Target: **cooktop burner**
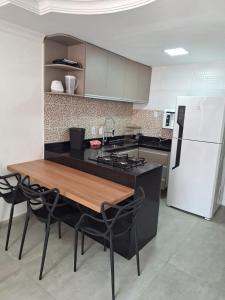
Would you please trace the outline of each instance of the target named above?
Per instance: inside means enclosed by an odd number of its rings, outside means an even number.
[[[123,169],[127,169],[135,167],[142,166],[145,164],[145,160],[144,158],[140,158],[130,157],[126,154],[112,153],[113,154],[106,155],[100,156],[102,155],[97,156],[94,160],[98,162]]]

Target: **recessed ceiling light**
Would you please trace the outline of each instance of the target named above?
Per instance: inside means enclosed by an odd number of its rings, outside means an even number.
[[[185,55],[189,54],[189,52],[183,48],[176,48],[172,49],[168,49],[164,50],[165,53],[171,56],[176,56]]]

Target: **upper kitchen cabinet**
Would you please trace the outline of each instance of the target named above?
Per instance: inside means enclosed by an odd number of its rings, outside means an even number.
[[[152,69],[150,67],[140,64],[138,64],[138,78],[137,93],[137,97],[136,95],[137,102],[148,102],[149,100],[150,86]]]
[[[90,97],[108,99],[110,100],[143,103],[148,102],[151,76],[151,68],[123,57],[114,53],[90,44],[86,44],[86,65],[85,88],[85,96]]]
[[[45,38],[44,47],[44,57],[45,77],[44,86],[45,92],[51,92],[51,83],[54,79],[62,82],[65,90],[65,76],[70,75],[75,76],[78,80],[78,86],[76,90],[76,94],[82,96],[84,95],[85,73],[85,43],[73,37],[65,35],[56,35],[52,35]],[[64,64],[59,60],[66,59],[79,63],[78,65]],[[55,59],[60,61],[57,63],[55,63]]]
[[[93,98],[127,102],[142,103],[148,102],[151,76],[151,68],[96,46],[81,41],[73,37],[62,35],[54,35],[46,38],[45,41],[45,91],[50,92],[51,81],[56,80],[61,80],[64,84],[64,79],[65,75],[74,75],[79,81],[78,87],[76,91],[76,95]],[[66,58],[79,63],[80,67],[74,67],[54,64],[54,59]]]
[[[124,92],[123,97],[126,99],[136,101],[134,100],[138,100],[138,79],[139,81],[138,74],[138,68],[139,64],[133,61],[127,60],[126,59],[125,69],[125,73]]]
[[[133,101],[133,102],[142,103],[148,102],[149,96],[150,87],[151,75],[151,68],[149,67],[133,61],[128,60],[126,61],[125,74],[124,95],[124,99],[127,99]]]
[[[93,45],[87,44],[86,47],[86,65],[85,88],[85,96],[90,97],[94,97],[98,98],[103,96],[105,98],[107,95],[107,80],[106,75],[108,71],[108,55],[107,51],[104,50]]]
[[[125,74],[124,70],[125,68],[126,60],[125,58],[113,53],[109,52],[108,53],[108,62],[107,83],[107,93],[109,97],[113,97],[116,99],[123,99],[125,80]]]

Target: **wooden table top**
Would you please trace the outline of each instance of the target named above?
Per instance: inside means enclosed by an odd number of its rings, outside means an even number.
[[[108,180],[83,172],[73,168],[67,167],[63,165],[46,160],[34,160],[36,161],[31,161],[7,166],[8,170],[13,172],[17,172],[24,176],[28,175],[34,183],[37,183],[50,189],[55,188],[59,189],[60,194],[95,211],[100,212],[102,202],[108,202],[114,204],[121,202],[134,194],[134,189],[130,188]]]

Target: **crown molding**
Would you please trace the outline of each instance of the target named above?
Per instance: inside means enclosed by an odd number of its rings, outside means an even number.
[[[22,8],[30,11],[37,14],[40,14],[39,4],[39,0],[0,0],[0,7],[2,6],[9,5],[11,4]]]
[[[39,42],[44,40],[45,35],[42,33],[34,31],[18,25],[0,19],[0,31],[3,32],[10,34],[15,34],[13,35],[19,36],[26,39],[37,41]]]
[[[105,14],[118,12],[132,9],[149,4],[157,0],[49,0],[0,0],[0,7],[11,4],[22,8],[37,14],[42,15],[47,14],[52,12],[70,14],[84,14],[88,15],[99,14]]]

